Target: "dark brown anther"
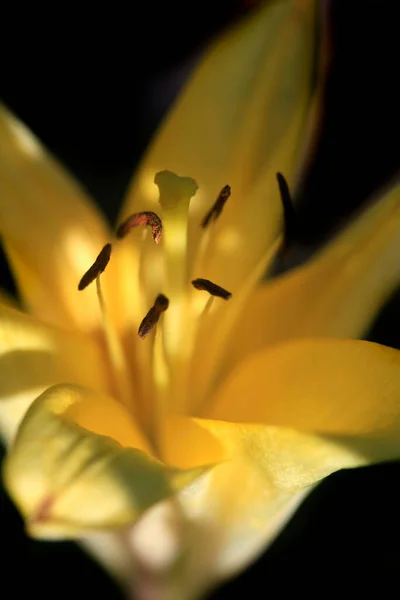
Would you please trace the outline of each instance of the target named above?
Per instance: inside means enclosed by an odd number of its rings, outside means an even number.
[[[160,312],[165,312],[167,309],[169,305],[169,300],[165,295],[161,294],[159,294],[156,299],[155,302],[155,306],[157,307]]]
[[[150,226],[152,230],[152,235],[154,240],[157,245],[160,241],[162,232],[162,224],[161,220],[156,213],[149,211],[143,211],[145,212],[136,213],[127,218],[118,228],[116,236],[120,239],[126,236],[130,231],[132,229],[138,226]]]
[[[143,339],[150,333],[153,328],[157,323],[161,314],[166,311],[169,305],[169,301],[167,297],[163,294],[159,294],[156,299],[154,305],[150,309],[142,321],[139,327],[138,332],[139,337]]]
[[[297,220],[291,195],[286,179],[279,171],[276,175],[283,207],[284,225],[284,237],[282,246],[279,254],[284,254],[289,248],[297,237]]]
[[[93,264],[83,276],[80,281],[78,285],[78,290],[81,291],[83,290],[97,278],[105,269],[110,259],[112,246],[109,242],[103,248],[97,257]]]
[[[207,291],[210,295],[214,296],[219,297],[225,300],[229,300],[231,298],[232,294],[223,288],[214,283],[209,280],[201,278],[197,278],[191,282],[194,287],[199,290],[203,290]]]
[[[205,228],[209,225],[209,223],[216,220],[220,215],[227,200],[231,194],[231,188],[229,185],[225,185],[222,189],[217,199],[214,204],[210,210],[206,215],[203,220],[201,224],[202,227]]]

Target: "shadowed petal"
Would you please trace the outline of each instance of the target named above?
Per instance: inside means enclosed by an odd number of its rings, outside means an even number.
[[[124,408],[112,399],[78,386],[60,385],[48,389],[36,400],[27,413],[5,463],[4,475],[8,490],[26,520],[26,525],[30,534],[36,537],[64,537],[82,535],[91,530],[104,530],[134,523],[150,506],[170,496],[201,473],[199,469],[190,473],[170,470],[149,455],[147,445]],[[102,418],[93,421],[91,415],[97,403]]]
[[[20,308],[18,304],[18,302],[9,292],[2,288],[0,288],[0,306],[4,306],[12,308]]]

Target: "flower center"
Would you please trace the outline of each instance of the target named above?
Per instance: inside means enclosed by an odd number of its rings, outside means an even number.
[[[163,260],[157,297],[138,327],[138,335],[141,340],[150,337],[144,343],[149,344],[151,351],[147,354],[148,368],[142,371],[151,373],[151,390],[147,389],[154,405],[153,413],[161,414],[171,403],[175,411],[185,411],[190,359],[192,355],[199,327],[211,309],[214,298],[228,300],[232,294],[216,283],[203,278],[191,279],[191,275],[198,274],[204,262],[209,235],[204,235],[193,265],[188,264],[188,219],[190,202],[197,192],[197,183],[191,178],[178,176],[168,171],[156,173],[154,182],[159,188],[160,215],[148,210],[130,215],[117,229],[116,238],[122,240],[135,228],[149,226],[154,242],[159,245]],[[102,250],[94,263],[83,276],[77,288],[82,290],[95,280],[103,321],[103,325],[110,361],[113,368],[119,395],[129,407],[128,395],[131,391],[128,369],[129,357],[125,357],[121,342],[108,317],[101,286],[101,276],[111,257],[111,244],[107,244]],[[225,185],[214,204],[201,223],[201,228],[209,230],[220,215],[230,194],[230,187]],[[149,298],[145,275],[139,282],[142,299]],[[140,263],[145,261],[146,245],[142,237]],[[199,298],[195,290],[209,292]]]
[[[279,251],[286,251],[291,244],[295,231],[294,213],[287,184],[282,174],[276,174],[282,200],[284,219],[283,238],[280,237],[235,293],[229,307],[223,309],[222,305],[232,297],[232,293],[215,282],[201,277],[205,267],[212,258],[212,237],[214,225],[231,193],[230,185],[223,186],[214,204],[199,223],[202,233],[194,258],[190,262],[188,255],[188,228],[189,204],[199,188],[192,178],[179,176],[168,171],[156,173],[154,181],[159,189],[160,212],[145,211],[132,214],[118,227],[116,236],[120,241],[136,228],[151,229],[152,237],[158,248],[151,261],[158,261],[157,278],[149,278],[149,247],[144,234],[139,241],[138,276],[138,297],[143,306],[148,306],[147,312],[138,326],[138,336],[147,347],[147,352],[139,341],[135,345],[136,362],[133,377],[145,379],[139,386],[142,406],[151,404],[151,417],[143,427],[154,441],[158,438],[160,421],[167,411],[188,412],[189,396],[192,410],[206,393],[218,367],[233,324],[241,312],[249,293],[264,272],[269,260]],[[119,397],[130,408],[132,400],[128,398],[132,393],[129,364],[133,363],[123,348],[121,340],[108,317],[101,288],[100,277],[110,260],[111,244],[107,244],[79,283],[78,289],[82,290],[95,280],[109,356],[114,373]],[[199,339],[206,337],[211,333],[213,337],[208,350],[199,357],[204,367],[204,380],[192,382],[193,368],[199,356],[196,345]],[[149,308],[149,300],[155,288],[157,296]]]

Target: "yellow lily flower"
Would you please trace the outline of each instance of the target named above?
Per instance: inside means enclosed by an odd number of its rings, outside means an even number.
[[[4,245],[28,315],[4,301],[0,306],[1,375],[0,428],[10,447],[4,470],[6,486],[25,519],[28,534],[38,538],[71,538],[83,541],[136,596],[183,600],[199,595],[246,566],[271,542],[307,493],[319,480],[337,470],[400,456],[400,351],[358,340],[400,279],[400,185],[387,191],[306,265],[266,283],[261,278],[284,243],[281,199],[274,175],[281,170],[293,185],[303,154],[315,101],[314,63],[317,2],[297,0],[264,4],[242,24],[216,42],[188,84],[151,147],[127,195],[116,240],[79,186],[63,171],[19,121],[4,108],[0,113],[0,226]]]

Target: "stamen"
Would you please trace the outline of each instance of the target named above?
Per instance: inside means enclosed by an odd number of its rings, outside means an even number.
[[[219,297],[225,300],[231,299],[232,294],[228,291],[214,283],[209,280],[201,278],[197,278],[191,282],[194,287],[199,290],[204,290],[208,292],[213,296]]]
[[[145,212],[135,213],[128,217],[118,228],[116,236],[120,239],[126,236],[130,231],[132,229],[138,226],[150,226],[152,230],[152,235],[156,245],[160,242],[162,231],[162,224],[161,220],[156,213],[149,211],[143,211]]]
[[[83,276],[80,281],[78,285],[78,290],[81,291],[83,290],[97,278],[105,269],[110,259],[112,246],[109,242],[103,248],[97,257],[93,264]]]
[[[205,228],[209,225],[210,222],[217,220],[220,215],[227,200],[231,194],[231,188],[229,185],[225,185],[222,189],[214,204],[204,218],[201,224],[202,227]]]
[[[103,330],[106,344],[114,375],[115,386],[119,399],[132,411],[131,401],[133,396],[131,390],[132,386],[124,353],[118,334],[108,314],[105,300],[103,294],[101,283],[101,276],[109,262],[111,255],[112,246],[109,242],[103,248],[93,264],[81,279],[78,286],[78,290],[82,290],[95,280],[98,300],[102,319]]]
[[[156,299],[154,305],[150,309],[142,321],[139,327],[138,332],[139,337],[143,339],[150,333],[153,328],[157,323],[162,313],[166,311],[169,305],[169,301],[167,297],[163,294],[159,294]]]
[[[279,171],[276,175],[283,207],[284,221],[284,236],[281,248],[280,253],[284,254],[292,244],[297,237],[298,229],[297,219],[293,203],[288,184],[284,176]]]
[[[210,386],[215,385],[218,370],[222,363],[222,357],[226,351],[226,346],[231,340],[230,336],[236,320],[243,311],[249,295],[265,273],[266,265],[270,264],[275,257],[281,242],[279,237],[268,249],[245,279],[236,293],[228,310],[223,311],[222,314],[217,314],[214,320],[205,321],[206,326],[196,341],[196,350],[192,365],[191,379],[192,403],[194,413],[204,409],[205,399],[212,397],[208,392]],[[201,364],[201,373],[197,368],[200,356],[202,357]],[[211,330],[213,335],[213,345],[209,343]]]

